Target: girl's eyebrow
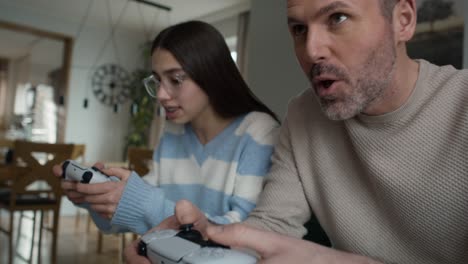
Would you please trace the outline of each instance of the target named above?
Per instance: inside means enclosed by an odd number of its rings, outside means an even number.
[[[185,71],[181,68],[177,67],[178,68],[170,68],[163,71],[161,75],[165,75],[166,76],[171,75],[175,73],[183,72]],[[159,74],[153,70],[152,69],[152,74],[155,76],[159,76]]]
[[[164,75],[169,75],[180,72],[183,72],[183,69],[181,68],[172,68],[168,69],[164,71],[163,72]]]

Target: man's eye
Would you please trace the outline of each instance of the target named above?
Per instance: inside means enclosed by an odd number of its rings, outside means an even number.
[[[301,36],[306,34],[307,32],[307,27],[304,25],[298,24],[291,26],[291,31],[294,36]]]
[[[332,25],[336,25],[340,24],[349,18],[348,17],[346,14],[340,13],[335,13],[330,16],[330,24]]]

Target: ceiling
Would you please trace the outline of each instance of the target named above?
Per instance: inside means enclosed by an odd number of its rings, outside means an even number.
[[[75,31],[66,34],[76,38],[80,30],[86,30],[86,27],[102,27],[110,29],[110,16],[114,25],[118,23],[118,30],[134,31],[152,35],[168,25],[191,19],[199,19],[209,22],[214,22],[237,14],[250,8],[250,0],[144,0],[169,7],[170,11],[163,10],[134,0],[13,0],[0,0],[0,9],[19,12],[24,16],[29,14],[33,17],[42,17],[49,18],[53,21],[59,21],[77,26]],[[15,33],[9,30],[0,29],[0,57],[9,58],[17,58],[29,53],[33,48],[39,52],[35,52],[37,61],[50,61],[49,64],[60,65],[61,61],[61,53],[57,52],[57,58],[41,58],[39,54],[48,54],[40,50],[60,50],[62,45],[60,42],[47,39],[24,33]]]
[[[170,7],[171,11],[161,9],[133,0],[13,0],[0,0],[0,8],[5,7],[22,10],[26,13],[31,12],[45,16],[53,17],[60,21],[68,21],[78,25],[83,22],[87,25],[93,25],[97,24],[109,26],[109,9],[114,25],[120,15],[119,27],[130,30],[143,30],[146,28],[154,27],[155,21],[165,21],[167,25],[190,19],[201,19],[211,22],[210,19],[215,19],[221,15],[229,16],[229,13],[243,11],[249,9],[251,0],[146,0],[144,1],[151,2]]]

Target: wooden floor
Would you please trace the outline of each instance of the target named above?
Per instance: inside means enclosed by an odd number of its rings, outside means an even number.
[[[119,258],[120,252],[119,248],[122,242],[122,235],[104,235],[103,240],[102,253],[98,254],[97,251],[98,231],[92,222],[87,227],[87,215],[82,215],[79,219],[78,225],[76,226],[76,216],[63,216],[60,220],[58,244],[57,263],[78,264],[84,263],[88,264],[109,263],[122,263],[121,258]],[[13,263],[17,264],[30,263],[35,264],[39,263],[37,260],[38,249],[37,242],[37,234],[33,249],[33,257],[28,262],[31,247],[32,221],[25,219],[23,222],[19,237],[15,233],[15,238],[19,239],[16,248],[17,252]],[[50,263],[50,239],[49,232],[45,231],[43,235],[41,254],[41,263]],[[7,236],[0,232],[0,264],[8,264],[8,249]],[[3,228],[8,227],[7,212],[2,210],[0,222]],[[131,234],[125,235],[125,244],[130,243],[133,239]],[[20,215],[16,215],[17,220]]]

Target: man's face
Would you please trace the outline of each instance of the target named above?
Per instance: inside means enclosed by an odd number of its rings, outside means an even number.
[[[385,93],[389,93],[393,76],[396,57],[395,45],[391,23],[383,17],[380,7],[379,0],[288,0],[288,26],[294,41],[296,55],[303,70],[309,79],[320,102],[322,109],[328,118],[335,120],[342,120],[351,118],[360,113],[372,114],[371,108],[375,108]]]

